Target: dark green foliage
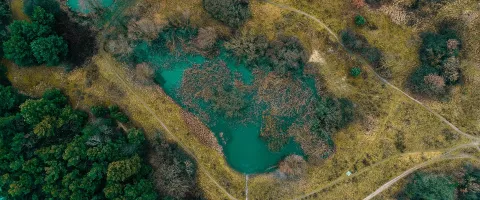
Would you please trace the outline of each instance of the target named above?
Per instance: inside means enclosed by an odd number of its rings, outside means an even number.
[[[460,80],[461,75],[460,66],[458,58],[459,52],[461,48],[461,42],[455,31],[448,29],[443,29],[438,33],[432,33],[430,32],[422,34],[422,44],[419,53],[422,65],[413,72],[409,79],[409,86],[413,92],[431,97],[442,98],[447,97],[449,90],[449,86],[457,84]]]
[[[7,41],[3,43],[3,49],[6,58],[14,61],[17,65],[24,66],[28,66],[46,63],[48,66],[58,65],[63,58],[67,55],[68,47],[61,37],[54,35],[52,28],[55,22],[53,15],[46,12],[41,7],[36,7],[33,14],[31,23],[26,21],[15,21],[9,25],[10,35]]]
[[[53,35],[46,38],[40,38],[36,40],[31,43],[31,48],[36,59],[40,63],[45,63],[49,66],[55,66],[59,64],[61,60],[65,58],[68,52],[68,46],[62,38],[58,36]]]
[[[106,117],[109,113],[110,112],[109,109],[103,106],[92,106],[91,109],[90,109],[93,115],[98,118],[99,117]]]
[[[0,179],[0,196],[10,199],[107,199],[111,198],[130,199],[157,199],[153,184],[148,178],[151,171],[143,159],[139,156],[144,154],[142,146],[145,140],[141,131],[131,130],[128,138],[114,127],[115,124],[102,119],[85,126],[86,115],[82,112],[71,109],[65,96],[61,94],[59,90],[48,90],[41,99],[29,99],[20,106],[21,110],[18,114],[13,112],[7,116],[0,116]]]
[[[451,30],[446,30],[438,34],[429,32],[422,34],[422,45],[420,48],[420,59],[423,64],[433,67],[441,68],[441,65],[450,57],[454,57],[458,56],[459,48],[449,49],[448,46],[448,41],[452,39],[455,40],[459,40],[459,39],[455,32]]]
[[[347,99],[337,99],[329,97],[318,101],[315,108],[315,116],[313,129],[315,133],[319,134],[322,138],[325,134],[330,135],[352,122],[354,118],[354,107],[352,103]]]
[[[3,0],[1,1],[0,2],[0,43],[2,43],[7,40],[8,36],[8,34],[7,25],[10,23],[11,19],[11,11],[8,2],[4,0]],[[4,49],[0,48],[0,58],[4,57],[3,56],[3,50]]]
[[[363,16],[359,15],[356,15],[354,20],[356,25],[358,26],[362,26],[365,25],[366,21],[366,20]]]
[[[32,22],[51,27],[54,25],[55,21],[54,15],[50,13],[49,13],[42,8],[40,7],[35,7],[35,9],[31,18]]]
[[[203,0],[203,6],[206,11],[214,18],[222,22],[231,27],[236,28],[242,25],[251,15],[249,5],[249,0]]]
[[[8,80],[7,73],[7,68],[4,66],[0,64],[0,85],[7,86],[11,85],[10,81]]]
[[[18,107],[25,99],[25,97],[17,92],[13,87],[0,85],[0,102],[2,102],[0,105],[0,117],[8,116],[9,115],[18,111]]]
[[[476,200],[480,199],[480,188],[478,187],[480,183],[480,169],[478,168],[474,168],[474,167],[470,165],[466,165],[464,168],[465,172],[463,177],[459,184],[458,191],[459,189],[459,199],[468,200]]]
[[[127,123],[129,122],[129,118],[124,113],[120,111],[120,108],[116,105],[114,105],[109,107],[110,116],[114,119],[122,123]]]
[[[454,182],[449,178],[441,175],[437,175],[422,173],[416,173],[411,181],[409,182],[404,190],[404,196],[408,199],[414,199],[437,200],[451,200],[455,199],[455,194],[456,186]]]
[[[358,77],[361,73],[362,71],[360,67],[354,67],[350,69],[350,75],[354,77]]]
[[[60,4],[55,0],[24,0],[24,11],[27,15],[32,16],[33,16],[35,8],[38,7],[40,7],[44,9],[49,13],[56,14],[60,12]]]
[[[28,66],[32,65],[37,64],[30,47],[29,44],[22,37],[13,35],[8,41],[7,41],[3,43],[3,49],[6,58],[11,60],[17,64],[17,65],[24,66]]]

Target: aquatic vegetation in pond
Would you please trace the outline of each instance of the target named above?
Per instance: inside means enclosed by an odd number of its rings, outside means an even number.
[[[232,45],[227,45],[228,51],[224,46],[222,41],[217,42],[215,54],[205,54],[201,50],[195,49],[195,45],[197,30],[187,28],[169,28],[163,31],[158,38],[150,43],[142,42],[137,45],[133,55],[133,60],[138,63],[147,62],[155,69],[155,81],[162,86],[166,93],[185,109],[199,117],[215,134],[219,142],[223,147],[227,162],[235,169],[240,172],[249,174],[267,172],[273,170],[282,159],[291,154],[304,155],[302,148],[296,140],[293,128],[305,126],[307,131],[311,125],[308,121],[313,118],[316,103],[321,99],[317,94],[315,77],[303,72],[306,58],[303,48],[297,39],[289,37],[280,37],[277,41],[269,42],[243,57],[240,50],[236,52],[231,49]],[[329,156],[333,150],[333,144],[328,133],[317,140],[323,145],[321,157]],[[249,59],[248,57],[255,54],[262,56]],[[243,47],[240,41],[233,48]],[[315,133],[308,131],[309,136],[317,137]]]

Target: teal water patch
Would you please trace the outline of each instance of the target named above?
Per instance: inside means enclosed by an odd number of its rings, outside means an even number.
[[[155,70],[155,79],[157,83],[161,85],[165,92],[184,108],[198,116],[212,131],[223,148],[226,159],[230,166],[234,169],[242,173],[249,174],[269,172],[275,170],[279,162],[285,157],[292,154],[303,155],[303,152],[299,144],[290,139],[285,146],[275,152],[270,150],[267,143],[260,138],[263,120],[260,113],[267,107],[257,108],[250,107],[246,108],[246,117],[235,118],[231,118],[217,112],[213,112],[207,103],[200,101],[195,102],[201,109],[193,109],[184,104],[180,91],[182,87],[182,81],[187,70],[191,69],[196,65],[201,65],[207,62],[215,62],[222,61],[233,75],[232,77],[246,85],[251,85],[254,81],[254,74],[243,64],[239,63],[237,59],[229,55],[225,50],[221,50],[218,56],[214,58],[207,58],[199,54],[187,53],[173,53],[163,48],[154,42],[150,45],[144,42],[137,45],[135,51],[137,62],[148,62]],[[253,95],[245,96],[251,100]],[[204,120],[205,114],[209,120]]]
[[[114,0],[68,0],[67,2],[67,6],[74,11],[86,14],[90,13],[94,7],[96,7],[105,8],[113,5],[114,4]]]

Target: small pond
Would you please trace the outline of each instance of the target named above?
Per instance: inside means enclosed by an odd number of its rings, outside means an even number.
[[[208,106],[202,101],[197,103],[202,107],[209,119],[215,119],[208,121],[202,120],[214,133],[223,148],[226,159],[230,166],[237,171],[246,174],[262,173],[275,170],[278,163],[285,157],[292,154],[303,155],[303,152],[299,144],[290,139],[282,148],[274,152],[270,150],[266,142],[259,137],[262,126],[262,117],[252,117],[254,112],[263,112],[259,108],[247,108],[246,115],[253,119],[246,120],[242,117],[238,118],[229,118],[215,112],[210,111]],[[225,50],[221,50],[218,56],[214,58],[207,58],[198,54],[180,53],[173,53],[165,49],[161,45],[149,44],[145,42],[139,44],[135,50],[135,54],[141,54],[142,59],[138,62],[148,62],[155,70],[155,76],[156,82],[160,84],[166,93],[185,109],[199,116],[203,113],[198,110],[189,108],[184,103],[179,91],[182,86],[182,82],[186,70],[190,69],[195,65],[201,65],[207,62],[213,62],[221,60],[231,72],[235,74],[236,80],[247,85],[252,84],[254,76],[250,70],[244,65],[238,63],[236,59],[228,54]]]
[[[87,14],[91,12],[94,6],[103,7],[108,7],[114,4],[114,0],[68,0],[67,2],[67,6],[74,11],[82,13]]]

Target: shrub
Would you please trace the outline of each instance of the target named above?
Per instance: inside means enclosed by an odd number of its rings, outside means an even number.
[[[287,178],[292,179],[296,179],[300,178],[304,175],[306,171],[307,165],[306,161],[301,156],[297,155],[288,155],[284,160],[280,162],[279,167],[279,171],[287,176]]]
[[[361,73],[362,72],[360,67],[353,67],[352,69],[351,67],[350,74],[350,75],[354,77],[358,77]]]
[[[366,20],[363,16],[359,15],[356,15],[354,20],[356,25],[358,26],[362,26],[365,25],[366,21]]]
[[[421,173],[416,173],[411,181],[409,182],[404,190],[404,195],[409,199],[430,199],[447,200],[451,200],[455,199],[455,194],[456,186],[450,178],[444,176]]]
[[[103,106],[92,106],[91,109],[90,109],[93,115],[98,118],[100,117],[104,117],[108,115],[109,113],[109,109]]]
[[[236,28],[242,25],[250,16],[249,0],[203,0],[203,6],[206,11],[214,18],[222,22],[231,27]]]
[[[265,35],[253,35],[248,34],[244,35],[238,35],[227,42],[224,45],[227,50],[232,51],[235,56],[241,61],[246,60],[247,65],[251,68],[256,66],[261,65],[266,62],[265,55],[267,50],[269,46],[269,41]]]
[[[354,120],[354,109],[353,103],[346,99],[338,99],[327,97],[329,98],[322,99],[318,101],[315,108],[315,112],[314,116],[313,123],[312,131],[322,138],[329,136],[339,129],[343,128]]]
[[[198,36],[196,37],[194,41],[194,45],[199,49],[204,50],[211,50],[215,45],[217,41],[218,37],[218,35],[213,27],[208,27],[206,28],[200,28],[198,32]]]
[[[305,51],[301,43],[297,38],[293,37],[280,36],[278,39],[271,42],[267,51],[266,55],[269,60],[270,67],[274,71],[279,75],[285,76],[291,74],[300,74],[303,72],[303,68],[307,60],[307,56]]]
[[[129,118],[122,112],[121,112],[119,107],[116,105],[114,105],[109,107],[110,117],[122,123],[127,123],[129,122]]]

